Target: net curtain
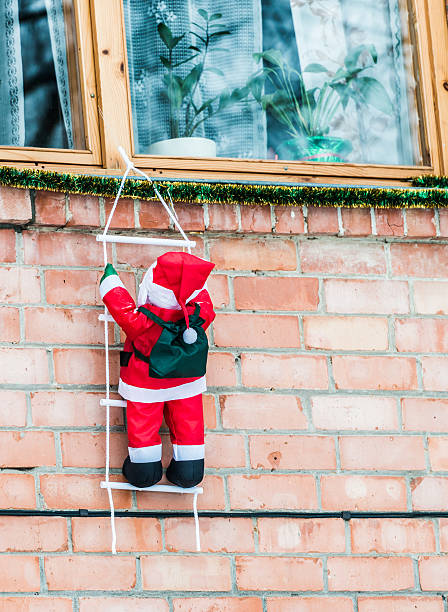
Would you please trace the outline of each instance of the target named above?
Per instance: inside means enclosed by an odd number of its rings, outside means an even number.
[[[28,122],[31,117],[25,117],[25,103],[24,80],[22,61],[22,46],[24,42],[21,38],[19,15],[19,0],[1,0],[0,6],[0,144],[14,146],[25,146],[25,118]],[[63,4],[63,0],[30,0],[31,3],[41,4],[47,14],[50,39],[60,105],[62,111],[66,140],[69,148],[73,148],[73,140],[71,116],[69,82],[66,55],[66,43]],[[29,106],[33,109],[33,100],[29,100]],[[36,118],[38,121],[38,108]]]

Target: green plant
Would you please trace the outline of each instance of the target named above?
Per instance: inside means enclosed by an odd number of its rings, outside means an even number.
[[[359,107],[372,106],[386,114],[391,114],[393,109],[391,101],[384,87],[377,79],[361,74],[377,63],[377,53],[374,45],[360,45],[347,54],[343,65],[333,72],[321,64],[313,63],[307,66],[302,72],[321,73],[327,77],[321,86],[307,89],[302,73],[291,67],[283,59],[281,52],[274,48],[254,55],[255,59],[264,61],[264,66],[261,71],[252,77],[248,84],[253,96],[265,111],[269,113],[282,124],[293,141],[303,148],[306,141],[312,139],[317,143],[319,139],[323,139],[330,133],[332,120],[341,108],[345,110],[350,100],[354,100]]]
[[[193,136],[199,126],[214,115],[221,112],[230,105],[244,99],[249,93],[248,88],[241,88],[230,91],[225,90],[220,94],[204,101],[200,100],[198,95],[201,82],[207,72],[224,76],[222,71],[207,64],[208,57],[211,50],[225,52],[227,51],[215,45],[223,37],[230,35],[230,31],[220,21],[222,17],[222,13],[216,13],[209,15],[207,11],[199,8],[198,13],[200,23],[194,22],[195,29],[189,32],[194,38],[194,44],[188,46],[189,55],[185,58],[185,50],[178,46],[187,34],[187,32],[175,37],[166,23],[160,22],[157,27],[159,36],[167,50],[167,55],[160,55],[160,60],[166,71],[163,78],[166,88],[164,92],[169,102],[170,118],[170,138]],[[185,64],[193,65],[185,76],[180,76],[178,69]]]

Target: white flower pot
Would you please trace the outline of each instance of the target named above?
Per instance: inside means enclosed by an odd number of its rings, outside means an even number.
[[[148,147],[147,154],[162,156],[199,157],[216,157],[216,143],[210,139],[199,137],[184,137],[159,141],[152,144]]]

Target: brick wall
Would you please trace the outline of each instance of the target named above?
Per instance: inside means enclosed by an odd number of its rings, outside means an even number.
[[[218,265],[209,285],[219,314],[210,333],[211,345],[205,413],[207,431],[205,491],[198,504],[201,510],[399,511],[448,509],[448,214],[444,211],[390,211],[181,205],[176,207],[183,227],[195,234],[197,254],[210,257]],[[111,557],[108,518],[4,517],[0,517],[0,611],[5,612],[122,612],[328,612],[441,612],[447,609],[443,592],[448,590],[448,519],[232,518],[201,518],[202,553],[195,553],[193,524],[191,518],[117,518],[119,555]],[[0,334],[0,507],[23,509],[108,509],[107,495],[99,487],[104,465],[105,415],[98,402],[104,391],[103,327],[96,319],[101,310],[97,284],[102,268],[102,250],[93,237],[96,227],[103,224],[111,203],[94,198],[4,189],[0,190]],[[122,201],[113,223],[114,228],[171,234],[167,218],[156,203]],[[111,258],[132,293],[157,250],[134,245],[114,245]],[[189,510],[192,499],[164,494],[114,492],[117,509]],[[122,410],[112,409],[111,464],[114,479],[121,480],[120,468],[127,451]],[[120,332],[111,331],[113,382],[117,381]]]

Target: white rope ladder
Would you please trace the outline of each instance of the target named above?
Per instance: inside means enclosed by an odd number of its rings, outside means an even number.
[[[104,267],[108,263],[107,254],[107,243],[126,243],[172,247],[185,247],[191,254],[191,249],[197,243],[188,239],[181,226],[175,213],[167,204],[154,183],[150,177],[134,166],[122,147],[118,147],[120,154],[126,164],[126,169],[106,224],[103,233],[96,236],[96,240],[103,243]],[[126,180],[131,170],[142,176],[152,184],[155,194],[165,209],[174,225],[181,235],[183,240],[158,238],[136,237],[121,235],[107,235],[110,224],[119,200]],[[104,313],[99,315],[98,319],[104,322],[104,334],[106,381],[106,397],[100,400],[100,405],[106,408],[106,456],[105,479],[99,486],[107,490],[110,508],[111,518],[112,546],[111,546],[112,554],[116,554],[116,539],[115,514],[112,490],[123,490],[188,494],[193,494],[193,511],[195,523],[196,550],[200,552],[200,537],[197,504],[197,496],[203,493],[203,487],[182,488],[174,485],[154,485],[150,487],[140,488],[124,482],[111,482],[110,477],[110,407],[126,407],[126,401],[120,400],[114,400],[110,398],[110,375],[108,323],[114,323],[113,319],[105,306]]]

